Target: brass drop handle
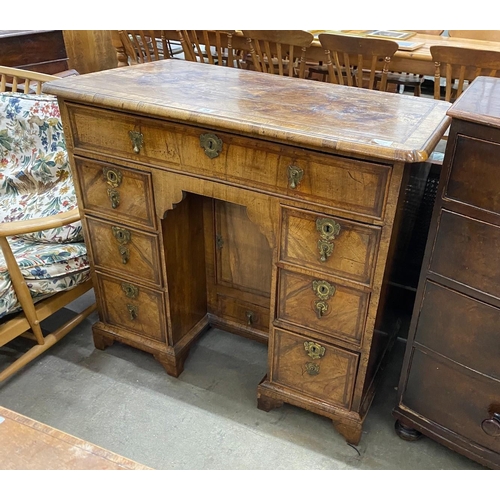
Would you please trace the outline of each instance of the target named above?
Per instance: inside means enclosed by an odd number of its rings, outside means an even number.
[[[130,256],[129,248],[124,245],[119,245],[118,249],[122,260],[122,262],[124,265],[128,263]]]
[[[127,303],[127,307],[129,314],[131,322],[132,320],[133,322],[136,318],[137,320],[138,312],[138,308],[136,305],[128,304]]]
[[[107,191],[108,197],[110,200],[112,209],[117,209],[120,203],[120,196],[118,191],[114,189],[108,188]]]
[[[332,253],[334,248],[333,240],[340,234],[341,226],[335,220],[328,218],[318,218],[316,221],[316,228],[320,235],[320,239],[318,241],[318,246],[321,262],[325,262]]]
[[[488,435],[492,437],[500,437],[500,413],[494,413],[492,418],[483,420],[481,427],[484,432]]]
[[[254,313],[251,311],[247,311],[246,313],[247,321],[247,325],[251,326],[253,324],[254,318]]]
[[[137,131],[133,130],[129,131],[129,136],[131,140],[132,144],[133,150],[136,154],[140,154],[139,153],[144,144],[144,139],[143,134]]]
[[[291,164],[288,168],[288,172],[289,186],[291,189],[296,189],[303,177],[304,171],[300,168],[296,166],[292,165]]]
[[[223,141],[216,135],[212,133],[200,134],[200,145],[204,150],[205,154],[212,159],[218,157],[222,149],[223,145]]]
[[[320,370],[320,365],[316,363],[310,362],[306,362],[308,363],[305,363],[306,372],[311,376],[318,375]]]
[[[118,249],[120,255],[122,259],[122,264],[127,264],[129,260],[130,254],[129,249],[127,245],[131,240],[131,233],[129,230],[116,226],[112,226],[113,235],[119,244]]]
[[[326,302],[320,301],[316,301],[315,304],[316,311],[318,319],[321,319],[328,311],[329,306]]]

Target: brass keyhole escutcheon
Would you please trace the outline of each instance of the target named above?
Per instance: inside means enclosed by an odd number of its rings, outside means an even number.
[[[318,375],[320,370],[320,365],[316,363],[310,362],[306,362],[308,363],[305,363],[306,372],[311,376]]]
[[[205,154],[212,159],[218,157],[222,149],[223,145],[223,141],[216,135],[212,133],[205,134],[200,134],[200,145],[204,150]]]
[[[116,188],[120,186],[122,182],[123,177],[121,172],[115,168],[108,167],[104,167],[103,170],[103,174],[107,184],[112,188]]]
[[[336,290],[335,286],[326,281],[322,280],[315,280],[312,284],[313,290],[317,296],[321,300],[327,300],[333,296]]]
[[[323,357],[325,353],[325,348],[318,343],[310,341],[305,341],[304,344],[304,348],[309,357],[313,359],[319,359]]]
[[[119,245],[118,248],[119,253],[122,259],[123,265],[128,263],[130,254],[129,249],[127,245],[131,240],[131,234],[129,230],[116,226],[112,226],[112,230],[114,238],[116,239]]]
[[[139,153],[144,144],[144,138],[142,133],[138,131],[132,130],[130,131],[129,132],[129,136],[131,140],[133,149],[133,151],[137,154]]]
[[[138,297],[139,289],[135,286],[129,283],[122,283],[121,287],[125,294],[127,298],[132,298],[134,299]]]
[[[333,240],[340,234],[341,226],[335,220],[327,218],[318,218],[316,221],[316,229],[320,234],[320,238],[318,241],[318,246],[320,257],[320,262],[325,262],[332,253],[334,248]]]
[[[291,164],[288,168],[289,187],[292,189],[296,189],[303,177],[304,171],[300,168],[296,166],[292,165]]]

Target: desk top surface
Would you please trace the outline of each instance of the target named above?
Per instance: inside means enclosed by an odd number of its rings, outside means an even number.
[[[165,60],[120,68],[53,81],[44,85],[44,92],[54,94],[66,100],[152,117],[186,123],[297,146],[344,154],[359,154],[382,160],[425,161],[449,125],[449,119],[446,115],[450,103],[423,98],[374,91],[205,64],[176,60]]]

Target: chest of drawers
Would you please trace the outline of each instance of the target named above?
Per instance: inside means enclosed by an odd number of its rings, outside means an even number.
[[[416,439],[421,432],[489,467],[500,468],[500,177],[500,83],[498,79],[482,77],[476,79],[449,111],[452,121],[443,168],[420,280],[399,389],[398,404],[394,411],[399,435],[408,439]]]
[[[410,164],[425,160],[448,125],[448,104],[314,82],[174,60],[168,60],[77,77],[49,85],[44,90],[58,95],[91,258],[100,320],[93,328],[95,347],[104,348],[117,340],[152,353],[171,375],[179,376],[190,346],[207,327],[216,326],[269,344],[268,374],[257,388],[258,406],[266,411],[285,402],[328,416],[351,444],[359,442],[362,423],[374,394],[376,371],[391,339],[379,329],[379,304],[384,295],[384,276],[394,240],[397,207]]]

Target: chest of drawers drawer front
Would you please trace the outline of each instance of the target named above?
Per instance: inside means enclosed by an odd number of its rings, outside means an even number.
[[[415,337],[415,341],[459,363],[479,372],[487,374],[500,380],[500,310],[477,300],[427,280]]]
[[[130,279],[137,278],[142,281],[161,286],[162,282],[160,268],[158,235],[150,234],[135,230],[129,229],[125,226],[111,223],[107,223],[88,217],[87,224],[91,235],[89,243],[95,267],[109,272],[114,271]]]
[[[220,313],[224,318],[232,319],[238,323],[268,333],[269,331],[269,310],[261,306],[235,298],[226,296],[218,295],[218,305]]]
[[[433,272],[468,286],[496,297],[500,297],[500,227],[482,222],[478,220],[462,216],[448,211],[442,210],[438,232],[435,243],[430,269]]]
[[[335,337],[357,345],[361,344],[370,293],[361,291],[341,285],[332,280],[328,281],[280,269],[279,274],[279,291],[277,313],[277,319],[299,326],[317,331],[329,336]]]
[[[127,219],[135,225],[139,224],[148,228],[156,229],[153,197],[152,180],[150,174],[105,163],[75,157],[75,162],[78,173],[78,180],[82,191],[84,210],[100,213],[106,217]]]
[[[500,431],[496,437],[487,434],[491,431],[485,421],[490,421],[496,409],[500,408],[500,382],[476,373],[430,352],[426,352],[417,348],[413,353],[411,369],[402,403],[415,412],[434,422],[495,452],[500,452]]]
[[[377,251],[380,232],[379,228],[355,223],[347,220],[318,213],[295,210],[284,208],[282,214],[281,260],[286,262],[332,274],[364,284],[370,285],[372,280],[374,263]]]
[[[166,324],[166,318],[164,310],[164,294],[136,284],[132,281],[119,280],[96,273],[100,292],[99,297],[104,321],[109,324],[126,329],[136,334],[156,341],[165,342],[167,337]]]
[[[274,347],[273,366],[271,376],[272,381],[314,398],[346,408],[350,407],[358,362],[358,355],[323,342],[318,342],[313,339],[280,330],[275,330],[274,339]]]
[[[216,137],[222,141],[222,148],[216,157],[208,156],[200,142],[200,136],[210,131],[193,127],[164,123],[150,119],[106,111],[81,108],[77,106],[68,106],[74,132],[74,150],[80,154],[89,151],[113,155],[124,159],[177,168],[182,171],[268,191],[333,207],[382,220],[385,196],[390,176],[390,167],[381,164],[314,152],[273,143],[216,132]],[[140,135],[140,146],[135,147],[130,135],[132,131]]]
[[[500,156],[500,144],[476,138],[458,135],[456,142],[448,184],[445,193],[447,197],[500,215],[500,168],[498,160]]]

